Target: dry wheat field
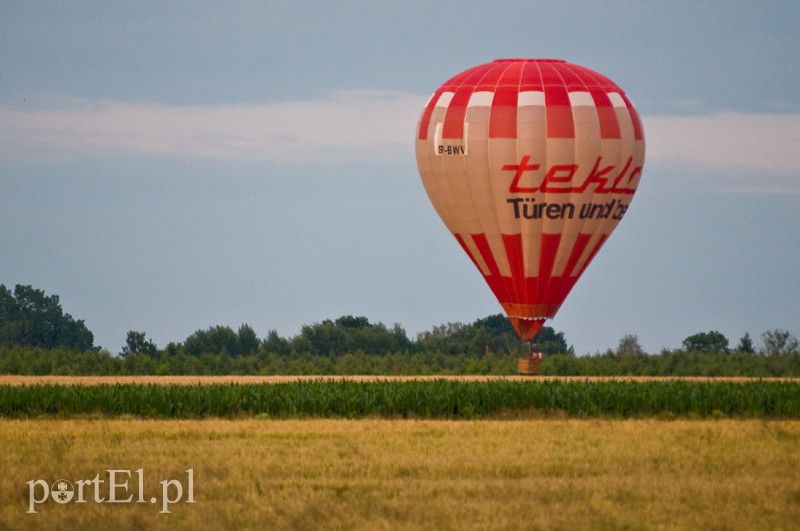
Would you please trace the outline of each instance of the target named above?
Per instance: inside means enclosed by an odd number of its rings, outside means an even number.
[[[1,420],[0,529],[82,529],[93,527],[128,529],[533,529],[796,529],[800,514],[800,423],[793,421],[729,420],[579,420],[555,418],[532,420],[488,420],[474,421],[343,419],[274,420],[264,419],[144,420],[127,418],[43,419]],[[45,485],[56,487],[57,480],[69,480],[74,492],[83,481],[83,503],[58,503],[46,497]],[[173,501],[163,512],[164,498]]]

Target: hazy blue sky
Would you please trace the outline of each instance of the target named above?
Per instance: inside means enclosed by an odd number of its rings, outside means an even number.
[[[200,1],[109,2],[4,0],[0,14],[0,284],[28,284],[60,296],[64,310],[85,321],[100,346],[119,353],[128,330],[142,330],[160,346],[210,326],[251,324],[262,338],[271,328],[290,338],[305,324],[350,314],[405,327],[410,336],[444,322],[468,322],[502,311],[487,286],[432,210],[417,173],[413,143],[416,122],[427,98],[444,80],[469,67],[503,57],[557,57],[597,70],[620,84],[637,106],[644,122],[648,154],[639,190],[627,215],[551,322],[581,354],[615,347],[622,336],[635,333],[647,351],[677,347],[692,333],[718,329],[735,345],[746,331],[757,340],[766,329],[781,328],[800,333],[800,1],[712,1],[406,2]]]

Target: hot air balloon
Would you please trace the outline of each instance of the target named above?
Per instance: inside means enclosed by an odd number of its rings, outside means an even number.
[[[547,319],[553,318],[576,282],[623,217],[638,186],[643,167],[645,148],[643,130],[638,114],[625,93],[607,77],[581,66],[553,59],[504,59],[473,67],[452,77],[436,90],[422,112],[416,135],[416,159],[424,187],[437,213],[480,272],[522,339],[531,341]]]

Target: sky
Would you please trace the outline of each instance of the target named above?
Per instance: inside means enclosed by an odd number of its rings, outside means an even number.
[[[762,332],[779,328],[800,336],[800,32],[800,2],[775,0],[487,2],[465,1],[145,1],[141,2],[5,0],[0,13],[0,285],[28,284],[60,297],[62,308],[94,332],[95,344],[119,353],[129,330],[143,331],[161,347],[213,326],[250,324],[262,338],[271,330],[292,338],[306,325],[351,314],[405,329],[410,337],[450,321],[467,323],[502,311],[481,276],[436,215],[420,181],[413,148],[416,125],[426,100],[445,80],[466,69],[501,57],[559,58],[596,70],[614,80],[635,103],[644,125],[648,153],[638,191],[627,214],[550,323],[579,354],[602,352],[633,333],[648,353],[678,347],[691,334],[717,330],[735,346],[746,332],[759,344]]]

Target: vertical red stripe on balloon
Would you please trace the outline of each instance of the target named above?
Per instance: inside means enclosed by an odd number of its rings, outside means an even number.
[[[443,91],[440,87],[431,98],[421,117],[418,134],[418,139],[422,140],[426,140],[428,136],[428,131],[431,119],[435,106]]]
[[[569,94],[565,86],[561,85],[552,85],[548,86],[545,86],[545,102],[546,106],[571,106]]]
[[[468,103],[473,91],[471,87],[463,88],[463,87],[456,91],[446,111],[442,133],[442,138],[453,139],[463,139],[464,120]]]
[[[489,138],[517,138],[517,114],[518,90],[516,86],[500,86],[496,89],[492,103],[489,125]]]
[[[564,276],[576,276],[573,272],[583,253],[588,243],[591,238],[591,234],[586,234],[580,233],[577,238],[570,253],[564,272]]]
[[[525,277],[525,264],[521,234],[503,234],[502,236],[510,271],[510,282],[507,283],[502,295],[501,303],[506,302],[525,303],[531,292],[535,290],[535,287],[532,291]]]
[[[546,109],[546,124],[547,138],[574,138],[575,134],[574,127],[574,121],[571,106],[559,105],[553,105],[547,104]]]
[[[597,109],[600,127],[601,139],[619,139],[621,136],[617,114],[613,107],[613,104],[605,91],[595,87],[590,89],[590,93]]]
[[[522,243],[522,238],[521,234],[503,234],[502,236],[510,268],[512,278],[519,280],[523,279],[525,275],[524,270],[524,261]]]
[[[494,257],[490,246],[488,240],[484,234],[473,234],[472,238],[490,272],[490,275],[495,276],[500,276],[500,272]]]
[[[552,276],[552,272],[557,255],[561,238],[561,234],[542,234],[540,254],[539,273],[540,283],[544,282]]]
[[[545,85],[546,120],[547,138],[574,138],[575,134],[574,129],[574,120],[569,96],[565,86],[561,85]]]
[[[601,88],[595,87],[591,87],[589,91],[597,108],[613,108],[613,103],[609,97],[607,92]]]
[[[600,129],[601,139],[617,139],[621,138],[621,134],[617,115],[613,107],[597,107]]]

